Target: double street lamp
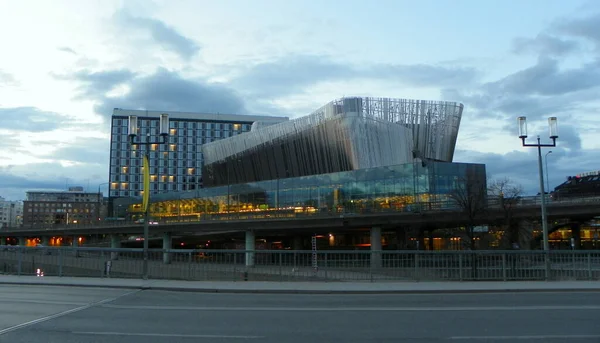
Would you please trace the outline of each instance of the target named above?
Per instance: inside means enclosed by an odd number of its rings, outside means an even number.
[[[143,199],[142,208],[144,215],[144,229],[143,252],[143,278],[148,280],[148,251],[149,229],[149,221],[150,187],[150,175],[149,170],[150,166],[148,154],[148,148],[145,148],[143,156]],[[147,133],[145,142],[140,139],[136,140],[138,129],[138,120],[137,116],[129,116],[128,130],[128,134],[131,146],[136,145],[140,145],[147,146],[157,144],[163,144],[167,143],[167,137],[169,134],[169,115],[164,113],[160,114],[159,125],[159,140],[151,140],[150,133]]]
[[[552,117],[548,118],[549,130],[549,137],[553,142],[550,144],[542,144],[539,135],[537,137],[537,143],[530,144],[526,143],[527,133],[526,117],[522,116],[523,117],[518,117],[519,137],[522,141],[522,145],[525,147],[536,147],[538,150],[538,158],[539,180],[541,203],[541,216],[543,235],[543,250],[547,252],[549,251],[549,239],[546,208],[546,199],[544,187],[544,176],[543,172],[541,148],[544,147],[556,147],[556,139],[558,138],[557,117]],[[548,268],[546,273],[549,273]]]

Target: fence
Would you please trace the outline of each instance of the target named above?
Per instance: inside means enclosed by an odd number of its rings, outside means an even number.
[[[541,251],[446,251],[442,252],[420,251],[317,251],[300,251],[282,250],[262,251],[226,250],[172,250],[150,249],[148,263],[148,274],[150,279],[162,279],[220,281],[325,281],[329,282],[360,281],[376,282],[395,281],[453,281],[486,280],[492,281],[533,280],[600,280],[600,251],[552,251],[548,254]],[[0,273],[18,275],[71,276],[141,278],[143,267],[143,253],[142,249],[0,246]],[[547,275],[546,258],[550,267]],[[254,265],[247,266],[246,259]]]

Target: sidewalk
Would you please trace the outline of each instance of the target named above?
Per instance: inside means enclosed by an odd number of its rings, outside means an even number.
[[[114,288],[154,290],[225,293],[269,293],[292,294],[416,294],[439,293],[482,293],[505,292],[563,292],[600,291],[600,281],[562,281],[550,282],[540,281],[488,282],[484,281],[476,282],[379,282],[375,283],[363,282],[223,282],[197,281],[153,280],[101,278],[47,277],[0,275],[0,286],[5,285],[36,285]]]

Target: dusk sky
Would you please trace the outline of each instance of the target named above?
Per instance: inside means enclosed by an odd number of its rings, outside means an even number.
[[[600,169],[600,18],[600,1],[530,0],[517,1],[475,0],[284,1],[278,0],[231,1],[171,0],[158,1],[0,0],[0,196],[13,200],[23,200],[28,189],[59,189],[79,185],[93,191],[108,180],[110,114],[114,108],[268,115],[299,117],[334,99],[346,96],[366,96],[457,101],[465,105],[455,156],[457,162],[485,163],[491,179],[508,177],[523,185],[528,195],[538,193],[537,150],[520,146],[516,117],[527,115],[531,140],[538,134],[548,143],[547,117],[558,116],[559,128],[558,145],[548,157],[550,184],[554,188],[569,175]]]

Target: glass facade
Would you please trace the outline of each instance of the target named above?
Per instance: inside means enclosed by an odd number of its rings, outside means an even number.
[[[476,184],[486,187],[486,176],[485,165],[427,161],[419,161],[414,163],[334,173],[239,184],[200,189],[193,191],[159,194],[151,196],[150,217],[161,220],[202,220],[232,213],[282,211],[312,213],[361,213],[390,211],[407,212],[423,210],[444,210],[458,207],[450,195],[458,189],[465,189],[465,183]],[[134,220],[142,217],[140,197],[114,200],[125,210],[117,215]]]

